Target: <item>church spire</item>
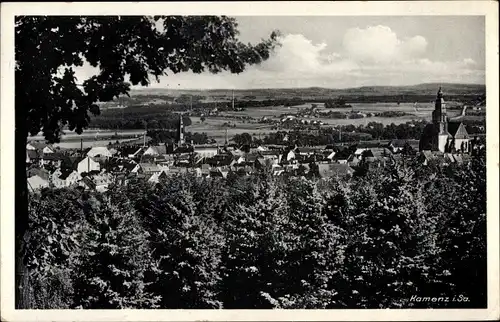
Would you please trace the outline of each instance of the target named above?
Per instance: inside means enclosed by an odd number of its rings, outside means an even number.
[[[443,96],[442,87],[440,86],[438,91],[437,93],[437,97],[438,99],[443,98]]]
[[[184,127],[182,113],[179,113],[180,118],[178,132],[178,144],[179,146],[184,144]]]
[[[444,132],[447,121],[446,109],[445,102],[443,96],[442,88],[440,86],[439,89],[437,93],[437,97],[435,103],[435,108],[433,112],[432,113],[432,120],[434,124],[439,125],[440,129],[441,129],[440,132]]]

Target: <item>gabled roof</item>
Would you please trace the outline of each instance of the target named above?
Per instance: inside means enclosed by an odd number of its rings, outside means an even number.
[[[38,168],[36,167],[32,167],[27,170],[27,177],[29,177],[37,175],[43,179],[46,180],[48,180],[50,176],[50,174],[47,170]]]
[[[467,132],[463,123],[459,122],[449,122],[448,125],[448,132],[456,139],[465,139],[469,138],[469,136]]]
[[[42,142],[28,142],[28,144],[35,148],[38,151],[40,151],[47,146],[47,144]]]
[[[27,150],[26,153],[27,151],[27,156],[31,159],[36,159],[40,158],[40,155],[37,150]]]
[[[160,171],[160,169],[156,164],[150,163],[139,163],[139,165],[144,172],[156,172]]]

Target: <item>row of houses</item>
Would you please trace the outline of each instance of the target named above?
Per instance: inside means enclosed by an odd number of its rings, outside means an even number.
[[[36,146],[31,144],[27,146],[27,155],[37,155],[39,159],[31,158],[34,162],[27,162],[27,172],[29,187],[33,190],[45,187],[59,187],[80,186],[86,189],[106,190],[113,183],[125,184],[137,179],[155,183],[168,176],[188,172],[201,177],[219,177],[226,178],[230,175],[251,175],[256,172],[267,171],[274,175],[303,175],[314,171],[315,175],[322,177],[339,176],[352,176],[359,168],[368,169],[383,167],[390,160],[396,160],[408,155],[417,155],[416,148],[418,142],[394,140],[386,144],[371,141],[348,145],[329,145],[321,147],[273,146],[214,146],[210,145],[196,146],[179,146],[171,149],[166,145],[152,145],[148,146],[126,145],[111,147],[95,147],[84,150],[56,150],[49,146]],[[445,154],[438,156],[434,153],[424,151],[419,156],[424,164],[440,158],[446,162],[466,162],[468,157],[460,154]]]

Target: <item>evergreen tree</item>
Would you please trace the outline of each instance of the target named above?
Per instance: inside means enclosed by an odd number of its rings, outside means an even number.
[[[224,263],[223,270],[223,292],[222,296],[225,308],[272,308],[274,303],[267,298],[279,293],[285,286],[283,267],[285,260],[283,253],[283,244],[279,242],[287,232],[283,229],[281,221],[286,213],[286,203],[276,184],[268,177],[266,181],[256,177],[252,189],[245,192],[248,198],[247,202],[239,202],[231,208],[226,220],[225,231],[227,246],[223,259]]]
[[[151,251],[147,241],[147,233],[143,231],[131,206],[128,202],[124,203],[114,203],[111,198],[105,197],[101,203],[96,203],[97,211],[89,212],[87,216],[87,223],[81,249],[73,258],[74,297],[74,306],[78,308],[91,309],[100,309],[153,308],[157,307],[160,297],[148,291],[149,285],[154,282],[157,271],[157,265],[150,255]]]
[[[219,308],[223,305],[218,299],[220,278],[219,273],[221,250],[224,244],[220,227],[214,219],[198,212],[192,193],[179,177],[158,186],[155,192],[147,196],[140,210],[150,236],[151,242],[154,246],[154,257],[158,259],[160,272],[159,279],[153,288],[156,294],[162,295],[161,307],[169,309],[190,308]]]

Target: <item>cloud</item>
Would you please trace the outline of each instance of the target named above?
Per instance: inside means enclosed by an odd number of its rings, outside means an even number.
[[[389,27],[380,25],[376,26],[371,26],[364,29],[356,28],[351,28],[344,34],[343,45],[347,56],[359,62],[367,64],[391,63],[414,57],[418,57],[425,52],[427,46],[427,42],[425,38],[421,36],[415,36],[404,40],[400,39]]]
[[[300,34],[289,34],[279,39],[281,46],[277,48],[275,54],[261,65],[264,70],[272,70],[276,71],[287,70],[292,71],[307,72],[311,70],[316,70],[321,67],[321,59],[322,51],[327,47],[326,43],[313,44],[311,40]]]
[[[161,82],[150,84],[154,87],[169,88],[252,88],[275,87],[305,87],[318,86],[336,88],[354,87],[368,85],[402,85],[437,81],[446,82],[484,83],[485,69],[468,57],[453,61],[436,61],[429,58],[427,52],[428,41],[418,34],[407,38],[399,36],[387,26],[376,25],[363,28],[354,28],[347,30],[339,47],[333,49],[325,42],[314,42],[301,34],[286,34],[280,38],[281,45],[268,60],[257,66],[251,66],[244,72],[238,75],[225,72],[215,75],[207,73],[198,74],[184,73],[161,77]]]

